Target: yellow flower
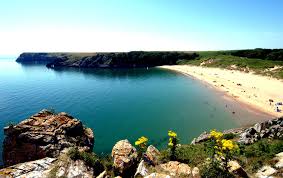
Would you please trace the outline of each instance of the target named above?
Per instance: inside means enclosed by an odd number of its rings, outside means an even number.
[[[223,133],[222,132],[218,132],[214,129],[215,130],[211,130],[209,137],[209,138],[213,138],[217,140],[221,139],[223,137]]]
[[[174,143],[170,142],[169,141],[168,146],[173,146],[173,144]]]
[[[140,145],[142,147],[146,146],[147,142],[148,142],[148,138],[147,138],[143,136],[139,138],[135,143],[135,145],[139,146]]]
[[[234,141],[224,139],[221,141],[222,145],[222,149],[224,150],[228,149],[229,150],[233,150],[235,147],[234,143],[232,142]]]
[[[173,131],[169,130],[168,132],[168,136],[171,137],[176,138],[177,136],[177,134]]]

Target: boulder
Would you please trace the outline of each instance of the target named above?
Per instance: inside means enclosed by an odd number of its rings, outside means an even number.
[[[199,169],[196,167],[194,167],[192,171],[192,178],[201,178]]]
[[[48,177],[49,173],[53,163],[58,159],[54,158],[47,158],[49,157],[41,159],[34,161],[27,162],[25,163],[21,163],[5,168],[0,170],[0,177],[20,177],[25,178],[23,177],[41,178]]]
[[[93,170],[94,168],[87,166],[83,160],[73,160],[66,158],[68,159],[64,158],[66,159],[62,159],[55,164],[50,171],[49,176],[50,177],[59,177],[72,178],[76,177],[89,178],[93,178],[94,176],[94,172]],[[53,171],[53,175],[52,173]]]
[[[283,120],[283,117],[282,117],[280,118],[279,118],[256,124],[252,127],[248,128],[241,134],[240,135],[239,142],[245,144],[251,144],[263,138],[282,138],[283,136],[283,127],[281,124]]]
[[[275,160],[278,162],[273,166],[278,169],[279,169],[283,168],[283,152],[276,154]]]
[[[160,155],[160,154],[159,150],[152,145],[151,145],[147,148],[146,153],[146,158],[150,160],[149,161],[154,165],[157,165],[158,163],[158,159]]]
[[[167,172],[172,176],[181,176],[179,175],[186,176],[191,176],[192,174],[191,169],[187,164],[181,163],[177,161],[170,161],[167,163],[161,164],[160,166],[163,171]]]
[[[241,177],[245,178],[249,177],[245,170],[243,169],[237,161],[230,161],[228,162],[229,172],[234,173],[232,174],[239,176],[237,177]]]
[[[84,127],[82,122],[65,113],[55,114],[47,110],[43,110],[38,113],[23,121],[16,125],[11,125],[4,128],[5,138],[3,144],[3,161],[5,166],[9,166],[15,164],[39,159],[47,157],[51,157],[55,158],[58,157],[61,151],[66,148],[78,146],[83,148],[87,151],[92,151],[94,143],[94,136],[92,130]]]
[[[144,177],[145,178],[171,178],[171,176],[165,174],[159,173],[153,173],[149,175]]]
[[[258,171],[255,175],[255,177],[260,178],[264,178],[269,177],[276,173],[277,172],[276,169],[275,169],[270,166],[264,166],[259,170]]]
[[[80,160],[72,160],[68,155],[63,153],[57,158],[48,158],[48,157],[41,159],[33,161],[22,163],[17,164],[0,170],[0,177],[4,177],[27,178],[53,178],[57,177],[72,178],[76,177],[91,178],[95,177],[93,168],[86,165],[84,161]]]
[[[115,169],[119,171],[121,174],[125,172],[125,171],[129,169],[136,163],[137,159],[137,153],[136,148],[132,146],[128,140],[121,140],[116,143],[113,148],[112,151],[111,155],[113,159],[114,165],[113,165]]]
[[[148,175],[148,169],[146,167],[144,160],[142,160],[139,164],[136,172],[134,176],[135,177],[141,176],[144,177]]]

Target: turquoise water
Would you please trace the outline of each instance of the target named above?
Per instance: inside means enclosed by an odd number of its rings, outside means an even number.
[[[139,137],[143,135],[148,137],[152,143],[159,147],[166,145],[167,137],[167,131],[171,129],[177,132],[180,137],[181,143],[189,143],[195,137],[205,130],[214,128],[221,129],[225,129],[238,126],[230,111],[225,108],[225,104],[221,98],[210,89],[201,83],[186,76],[173,72],[162,69],[152,68],[148,70],[144,69],[89,69],[63,68],[59,70],[47,69],[44,65],[36,64],[23,65],[17,63],[11,60],[0,60],[0,127],[2,128],[9,123],[16,123],[28,117],[44,108],[52,108],[59,112],[63,111],[67,112],[81,120],[86,125],[94,130],[95,136],[95,146],[94,150],[98,153],[109,153],[115,143],[119,140],[127,138],[132,142]],[[0,142],[4,141],[2,132],[0,136]],[[246,112],[247,117],[252,117],[252,113]],[[244,109],[241,113],[245,113]]]

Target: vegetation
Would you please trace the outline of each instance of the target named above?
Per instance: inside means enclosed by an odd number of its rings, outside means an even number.
[[[270,59],[271,54],[270,53],[269,58],[263,58],[265,59],[257,58],[250,58],[251,55],[242,56],[236,55],[238,51],[207,51],[203,52],[199,52],[199,57],[195,59],[191,60],[180,60],[176,62],[179,64],[183,64],[198,65],[209,67],[214,67],[230,69],[243,71],[248,72],[253,72],[257,74],[275,77],[276,78],[283,78],[283,60],[272,60]]]
[[[168,130],[168,149],[161,150],[161,154],[159,158],[159,163],[164,163],[172,160],[187,164],[191,167],[198,167],[200,170],[201,177],[234,177],[234,175],[229,172],[228,161],[235,160],[250,174],[254,173],[264,165],[274,165],[274,161],[273,159],[277,153],[283,152],[283,139],[270,139],[266,138],[250,145],[238,145],[233,140],[237,138],[238,135],[232,133],[224,134],[215,130],[212,130],[207,141],[193,145],[192,144],[186,145],[182,145],[178,144],[177,133]],[[94,169],[94,175],[97,175],[107,169],[107,174],[114,177],[115,173],[111,156],[109,155],[105,157],[99,157],[93,153],[91,153],[80,151],[76,148],[71,148],[67,155],[74,160],[83,160],[86,164]],[[142,155],[145,151],[148,143],[148,138],[141,136],[135,143]],[[54,176],[58,170],[59,166],[55,166],[50,173],[50,176]],[[160,171],[158,167],[156,168],[150,165],[149,170],[152,171]]]
[[[138,154],[139,158],[141,158],[143,154],[146,150],[148,139],[149,138],[147,138],[143,136],[139,138],[135,143],[136,146],[138,146]]]
[[[283,152],[283,140],[273,139],[263,139],[251,145],[245,146],[241,146],[240,148],[240,152],[237,156],[237,159],[244,168],[249,172],[255,172],[264,165],[271,163],[272,163],[274,156],[278,153]]]
[[[200,172],[202,177],[234,177],[228,171],[226,162],[229,160],[237,160],[244,169],[249,173],[254,173],[260,168],[264,165],[272,164],[274,156],[278,153],[283,152],[283,139],[270,139],[266,138],[259,141],[253,144],[249,145],[238,145],[234,142],[227,139],[233,139],[237,136],[234,134],[223,134],[220,132],[212,131],[210,140],[205,142],[194,145],[180,145],[176,147],[175,154],[175,160],[184,163],[188,164],[192,167],[196,166],[200,168]],[[170,149],[161,151],[160,162],[167,162],[171,160]]]
[[[194,59],[198,57],[198,53],[186,52],[159,52],[157,51],[153,52],[147,51],[149,52],[139,51],[131,51],[133,52],[99,53],[25,53],[21,54],[17,60],[19,62],[48,62],[47,67],[56,66],[54,67],[63,66],[90,67],[108,67],[112,68],[117,67],[147,67],[165,65],[172,65],[176,64],[178,60],[185,60],[185,61]]]
[[[267,60],[278,61],[283,61],[283,49],[269,49],[255,48],[257,49],[247,50],[242,50],[232,51],[231,54],[235,56],[251,58],[263,59]]]
[[[68,153],[69,157],[73,160],[83,160],[87,166],[92,167],[94,172],[94,175],[98,175],[99,173],[103,172],[105,167],[104,166],[101,161],[100,158],[93,153],[86,152],[82,151],[80,151],[76,148],[71,148]]]
[[[170,149],[170,156],[171,160],[175,160],[176,158],[176,149],[178,142],[177,134],[173,131],[169,130],[168,133],[169,139],[168,146]]]

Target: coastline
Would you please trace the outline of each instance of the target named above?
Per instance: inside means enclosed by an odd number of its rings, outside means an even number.
[[[268,116],[274,117],[279,117],[283,115],[282,111],[279,113],[275,111],[274,103],[283,102],[283,92],[280,93],[280,88],[283,89],[283,81],[268,77],[257,75],[250,73],[246,73],[239,71],[222,69],[218,68],[210,68],[197,66],[185,65],[177,65],[173,66],[160,66],[159,68],[171,70],[175,71],[196,79],[207,84],[218,91],[223,92],[224,99],[228,100],[232,100],[238,103],[243,107],[256,113],[264,113]],[[272,99],[274,102],[270,104],[269,99]],[[283,107],[279,108],[283,110]],[[265,119],[270,119],[270,117]]]

